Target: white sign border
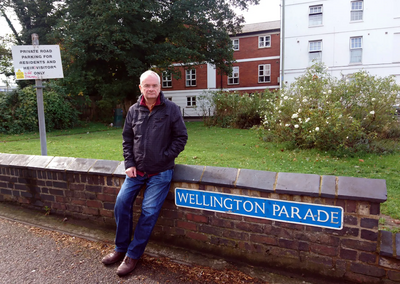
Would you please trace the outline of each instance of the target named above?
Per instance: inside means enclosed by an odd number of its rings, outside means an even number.
[[[334,230],[343,230],[344,211],[343,207],[339,206],[326,205],[322,204],[309,203],[305,202],[291,201],[276,199],[270,198],[266,198],[251,196],[240,195],[223,193],[219,192],[200,190],[185,188],[179,187],[175,187],[174,192],[175,206],[199,210],[204,210],[214,212],[229,214],[242,216],[251,218],[255,218],[280,222],[300,225],[307,226],[311,226],[320,228],[324,228]],[[285,203],[292,203],[306,205],[320,206],[333,208],[340,209],[342,213],[340,223],[340,228],[331,227],[320,225],[316,225],[307,223],[303,223],[290,221],[273,219],[273,218],[253,216],[237,213],[230,211],[225,212],[214,210],[204,208],[200,208],[188,206],[178,205],[176,202],[176,194],[177,196],[176,189],[182,189],[191,191],[202,192],[206,192],[224,195],[231,196],[235,196],[243,198],[243,197],[260,199],[262,200],[277,201]]]

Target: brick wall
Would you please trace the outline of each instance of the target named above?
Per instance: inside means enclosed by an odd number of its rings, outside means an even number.
[[[178,67],[178,69],[180,73],[180,79],[175,79],[172,75],[172,87],[168,88],[162,88],[162,91],[184,90],[186,90],[207,89],[207,65],[205,64],[195,65],[194,68],[196,71],[196,85],[194,86],[186,86],[186,71],[184,70],[188,69],[183,67]]]
[[[248,88],[260,87],[264,86],[266,87],[278,84],[278,80],[280,69],[280,59],[272,59],[270,60],[263,60],[243,62],[233,64],[234,67],[239,67],[239,84],[228,85],[228,76],[224,75],[217,75],[217,88],[221,88],[221,76],[222,76],[222,88],[226,88],[226,89],[239,87]],[[260,83],[258,81],[258,70],[260,64],[271,64],[271,69],[270,82]]]
[[[380,204],[386,200],[386,185],[384,180],[288,173],[280,173],[228,168],[176,165],[171,190],[164,205],[152,236],[153,240],[217,255],[224,258],[249,263],[255,265],[319,275],[325,277],[343,279],[360,283],[400,283],[400,235],[378,230],[378,223],[380,215]],[[113,209],[116,195],[124,179],[124,162],[61,157],[0,154],[0,202],[15,202],[27,207],[43,210],[51,210],[53,214],[57,214],[92,220],[114,228]],[[342,230],[338,230],[295,224],[209,211],[179,207],[175,206],[174,191],[176,187],[231,194],[309,203],[340,206],[344,211],[344,225]],[[142,195],[139,195],[134,208],[135,217],[139,217]]]
[[[235,38],[239,38],[239,44],[240,46],[238,51],[234,51],[234,56],[236,60],[261,57],[270,56],[280,56],[280,32],[270,33],[259,33],[261,32],[251,35],[239,36]],[[259,38],[257,38],[262,35],[271,35],[271,46],[267,48],[259,48],[258,44]]]
[[[240,46],[239,50],[234,52],[234,58],[239,61],[233,64],[233,66],[239,67],[239,84],[235,85],[228,85],[228,76],[217,74],[216,83],[217,83],[216,88],[244,88],[249,87],[275,86],[279,84],[278,79],[280,75],[280,34],[279,33],[261,33],[250,35],[246,35],[242,37],[238,37]],[[270,82],[264,83],[258,83],[258,64],[271,64],[271,78]],[[265,48],[259,48],[258,45],[259,35],[267,35],[267,34],[271,35],[271,47]],[[251,88],[248,88],[247,92],[251,92]],[[253,90],[259,92],[260,90],[255,89]],[[274,59],[272,59],[273,57],[278,57]],[[265,59],[270,57],[271,59]]]

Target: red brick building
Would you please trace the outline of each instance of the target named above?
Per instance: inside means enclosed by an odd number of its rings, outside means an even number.
[[[266,89],[274,89],[279,88],[280,60],[280,21],[272,21],[245,25],[241,33],[231,37],[234,51],[234,57],[236,61],[233,65],[233,72],[228,76],[219,74],[213,65],[209,64],[205,64],[194,66],[193,69],[181,68],[182,78],[178,80],[164,74],[162,78],[162,90],[167,98],[173,101],[180,106],[185,117],[203,115],[201,109],[195,107],[199,105],[199,96],[205,95],[208,92],[221,90],[228,91],[234,91],[244,93],[262,92]]]

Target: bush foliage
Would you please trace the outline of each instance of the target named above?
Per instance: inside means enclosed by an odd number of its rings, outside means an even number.
[[[328,74],[327,70],[323,64],[317,63],[311,67],[289,87],[280,90],[272,91],[267,90],[261,94],[243,94],[223,92],[213,92],[202,97],[201,107],[206,116],[206,108],[214,109],[213,116],[205,117],[206,124],[224,127],[243,128],[250,128],[255,125],[265,141],[287,142],[290,147],[307,148],[315,148],[320,150],[351,154],[358,151],[373,152],[382,152],[391,150],[386,140],[400,137],[400,124],[395,114],[395,105],[399,104],[400,86],[396,84],[393,77],[382,78],[371,75],[365,71],[360,71],[354,74],[350,78],[338,79]]]
[[[0,133],[15,134],[26,132],[38,131],[39,127],[38,122],[37,103],[36,90],[31,86],[11,93],[0,93]],[[45,89],[43,93],[43,98],[45,117],[46,130],[51,131],[55,129],[63,129],[70,128],[78,124],[78,113],[68,100],[61,95],[52,90],[47,90]]]
[[[259,109],[263,99],[263,94],[243,94],[218,91],[219,92],[211,92],[201,97],[200,101],[202,102],[200,106],[203,112],[205,119],[205,123],[208,125],[213,125],[223,127],[241,128],[242,129],[250,128],[261,123],[261,117],[259,113]],[[213,116],[207,116],[209,108],[213,110]]]
[[[322,150],[334,151],[338,153],[350,153],[358,151],[374,152],[383,150],[380,141],[390,138],[400,138],[400,132],[399,123],[395,115],[394,105],[398,104],[398,100],[400,93],[400,88],[392,77],[379,78],[371,75],[364,71],[356,72],[351,78],[343,79],[337,79],[329,75],[324,65],[317,63],[308,69],[304,75],[299,78],[289,87],[269,95],[262,110],[264,139],[289,142],[293,147],[308,148],[316,148]]]

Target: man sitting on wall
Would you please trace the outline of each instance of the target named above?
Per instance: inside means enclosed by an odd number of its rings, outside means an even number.
[[[184,148],[188,138],[186,127],[178,106],[165,98],[160,89],[160,78],[158,74],[152,71],[146,71],[141,75],[139,88],[142,94],[137,102],[131,106],[127,114],[123,130],[123,153],[125,162],[126,178],[117,197],[114,210],[115,218],[117,226],[114,251],[103,258],[102,262],[106,265],[115,263],[123,259],[122,263],[117,270],[118,276],[123,276],[132,272],[144,251],[157,220],[162,206],[169,191],[175,163],[175,159]],[[143,198],[141,214],[137,223],[132,241],[133,213],[133,204],[143,185],[146,185]]]

